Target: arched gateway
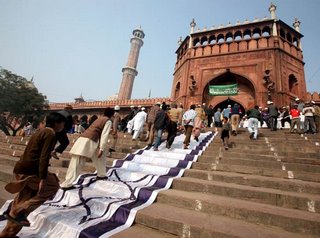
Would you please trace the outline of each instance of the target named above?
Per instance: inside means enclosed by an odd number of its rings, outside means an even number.
[[[229,24],[225,27],[221,27],[194,31],[196,24],[194,20],[190,24],[191,28],[190,35],[179,41],[179,46],[176,52],[177,56],[171,95],[172,100],[183,104],[185,108],[192,104],[206,103],[214,106],[237,102],[246,109],[252,107],[256,104],[260,106],[265,107],[268,100],[272,100],[278,105],[289,105],[297,96],[303,100],[307,98],[304,70],[304,65],[301,45],[300,22],[296,19],[293,28],[276,17],[275,6],[271,5],[269,9],[272,18],[256,19],[252,22],[247,21],[233,25]],[[223,94],[209,94],[209,88],[213,86],[229,87],[234,83],[238,89],[236,94],[225,89]]]
[[[229,105],[233,106],[237,102],[243,109],[247,109],[253,107],[256,103],[256,97],[255,88],[251,81],[244,77],[240,75],[233,73],[229,70],[226,70],[226,72],[210,80],[204,87],[203,92],[202,102],[206,103],[206,105],[213,105],[215,109],[219,107],[222,109]]]

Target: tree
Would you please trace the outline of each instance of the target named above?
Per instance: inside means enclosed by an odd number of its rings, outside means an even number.
[[[38,92],[37,88],[33,85],[33,80],[28,80],[25,78],[0,67],[0,128],[6,135],[10,135],[10,131],[14,135],[16,135],[17,131],[24,127],[24,126],[28,121],[32,123],[40,122],[40,118],[44,115],[44,109],[48,109],[48,105],[45,96]]]

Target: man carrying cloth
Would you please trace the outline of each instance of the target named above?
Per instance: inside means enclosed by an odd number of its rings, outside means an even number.
[[[6,190],[11,193],[18,193],[4,215],[8,220],[6,226],[0,234],[1,238],[15,237],[22,228],[24,226],[30,226],[27,216],[46,201],[54,197],[59,188],[59,184],[58,179],[55,174],[48,172],[49,161],[53,150],[57,141],[55,134],[62,131],[64,129],[65,117],[58,113],[52,113],[46,117],[46,127],[39,130],[33,134],[23,154],[20,159],[16,164],[13,171],[17,180],[9,183],[5,187]]]

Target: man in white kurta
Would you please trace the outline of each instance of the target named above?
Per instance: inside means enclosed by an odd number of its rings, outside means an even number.
[[[144,107],[142,107],[140,113],[139,111],[133,119],[133,127],[134,133],[132,139],[134,140],[138,138],[143,129],[144,123],[146,122],[147,114]]]
[[[73,183],[79,175],[81,167],[85,164],[86,158],[90,158],[92,161],[97,171],[97,177],[105,177],[106,171],[106,147],[108,139],[109,134],[112,127],[112,123],[111,118],[114,114],[114,110],[110,108],[113,112],[105,113],[109,116],[104,116],[97,119],[77,140],[73,146],[70,151],[71,156],[71,160],[68,168],[65,181],[61,184],[61,188],[69,188],[73,187]]]

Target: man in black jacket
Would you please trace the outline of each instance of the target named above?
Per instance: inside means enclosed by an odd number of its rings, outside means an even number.
[[[51,154],[52,157],[56,159],[60,159],[59,158],[57,155],[57,153],[62,154],[69,144],[69,140],[67,134],[72,128],[73,124],[73,119],[71,114],[72,108],[72,106],[68,104],[64,109],[64,110],[57,112],[60,114],[66,119],[66,122],[64,128],[61,132],[56,133],[56,137],[59,144]]]
[[[169,118],[166,111],[167,109],[167,105],[164,103],[163,102],[161,109],[156,115],[155,121],[154,123],[154,127],[157,132],[156,135],[156,142],[154,146],[154,151],[158,151],[158,148],[161,143],[161,139],[162,137],[163,131],[166,127],[167,123],[169,122]]]
[[[271,131],[276,131],[277,129],[277,122],[278,112],[278,108],[274,105],[272,101],[269,101],[267,102],[268,106],[268,110],[270,118]]]
[[[263,120],[262,119],[261,114],[259,110],[259,106],[256,105],[256,106],[248,111],[247,110],[248,124],[248,130],[250,134],[250,139],[252,139],[256,140],[258,136],[258,129],[259,121]]]

